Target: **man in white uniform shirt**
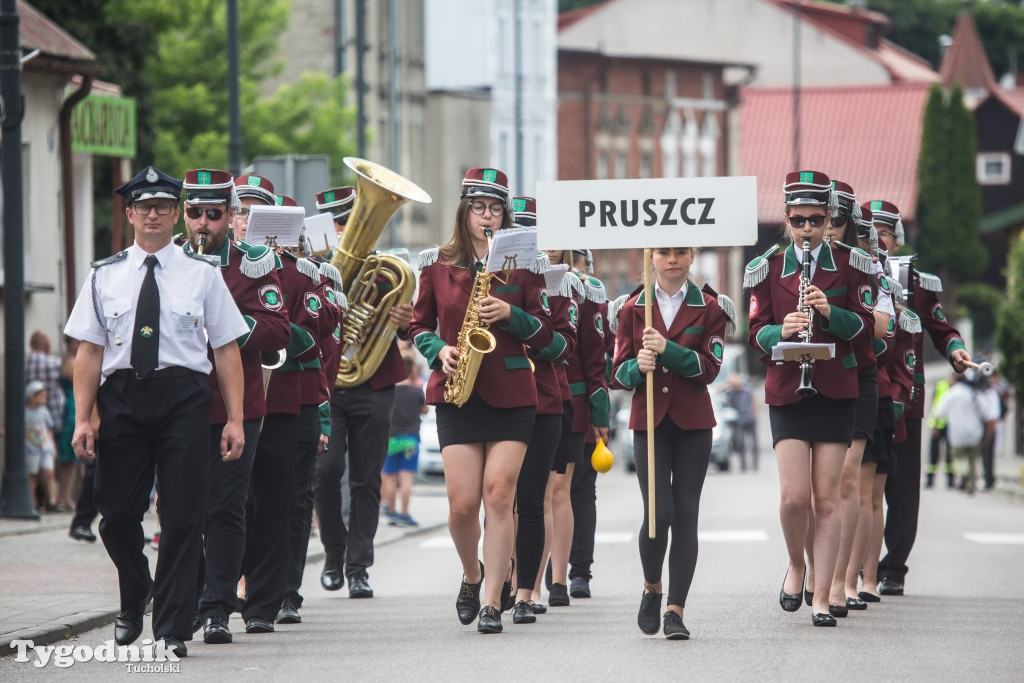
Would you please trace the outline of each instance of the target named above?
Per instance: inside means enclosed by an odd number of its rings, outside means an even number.
[[[953,465],[963,477],[963,489],[972,495],[976,489],[977,464],[980,456],[983,442],[992,438],[995,422],[1001,417],[997,394],[993,401],[993,392],[978,383],[977,371],[969,369],[941,396],[933,409],[932,414],[936,419],[945,419],[947,423],[947,436]]]
[[[249,331],[213,261],[186,253],[172,243],[172,231],[178,220],[182,182],[149,166],[115,191],[127,201],[126,214],[135,231],[135,242],[130,248],[97,262],[71,313],[64,333],[82,341],[76,357],[74,388],[77,411],[72,447],[82,459],[96,458],[95,505],[103,516],[99,533],[118,571],[121,609],[115,622],[115,642],[124,646],[140,637],[145,607],[152,593],[154,602],[152,623],[155,638],[180,657],[188,654],[184,642],[192,637],[195,590],[209,467],[210,371],[206,340],[212,346],[228,416],[219,448],[225,461],[240,457],[244,443],[242,422],[243,374],[236,338]],[[142,525],[155,475],[160,492],[161,538],[155,581],[150,576]],[[96,404],[101,421],[97,434],[88,420]]]

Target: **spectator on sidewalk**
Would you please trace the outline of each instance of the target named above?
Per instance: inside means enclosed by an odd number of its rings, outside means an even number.
[[[26,406],[25,423],[25,457],[30,493],[34,508],[40,512],[57,510],[54,500],[54,461],[56,449],[52,431],[54,422],[47,405],[48,392],[42,380],[34,379],[26,384],[25,393]]]
[[[54,424],[53,431],[55,438],[59,437],[64,421],[64,410],[65,396],[60,381],[63,363],[62,359],[51,353],[51,340],[43,331],[37,330],[32,333],[29,342],[29,353],[26,359],[26,372],[25,381],[40,380],[44,385],[47,391],[47,406]]]
[[[419,380],[419,367],[412,355],[403,355],[407,379],[396,384],[394,404],[387,455],[381,473],[382,478],[381,497],[390,525],[416,527],[418,523],[409,515],[409,506],[414,477],[417,471],[420,440],[420,417],[428,411],[422,386]],[[400,496],[401,508],[396,507],[396,500]]]
[[[58,381],[64,395],[63,414],[63,421],[54,432],[57,449],[55,472],[56,484],[56,500],[58,508],[65,511],[72,511],[76,508],[72,495],[76,479],[80,479],[82,467],[75,455],[71,442],[74,429],[75,411],[72,385],[75,354],[79,344],[78,340],[66,338],[67,353],[62,362],[61,374]]]
[[[936,418],[934,414],[934,408],[944,394],[955,380],[955,372],[950,377],[939,380],[935,386],[932,404],[932,413],[928,416],[927,424],[931,431],[929,455],[929,463],[926,469],[926,475],[925,488],[932,488],[934,477],[939,471],[939,463],[942,462],[944,451],[945,463],[944,471],[947,477],[947,488],[954,488],[954,477],[952,460],[946,430],[946,420]]]
[[[726,405],[736,410],[737,416],[734,426],[733,439],[733,445],[739,455],[741,470],[746,472],[747,466],[746,454],[748,439],[751,447],[751,465],[754,472],[758,471],[758,450],[756,417],[753,393],[749,382],[736,373],[731,373],[728,378],[724,394]]]
[[[992,401],[986,380],[976,371],[969,368],[943,395],[932,412],[937,418],[947,420],[947,435],[954,465],[963,478],[963,490],[972,495],[976,490],[977,461],[981,455],[983,442],[991,440],[995,421],[999,418],[999,401]]]

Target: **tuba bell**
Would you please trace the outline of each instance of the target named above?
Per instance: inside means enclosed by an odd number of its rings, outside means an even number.
[[[349,306],[346,312],[341,343],[341,357],[335,387],[352,387],[363,383],[371,377],[383,359],[396,333],[397,326],[390,321],[389,313],[394,306],[411,302],[415,286],[413,271],[403,259],[393,254],[371,254],[374,245],[384,228],[398,209],[407,202],[431,203],[431,197],[419,186],[389,169],[364,159],[346,156],[344,163],[357,174],[356,197],[343,234],[331,262],[339,271]]]

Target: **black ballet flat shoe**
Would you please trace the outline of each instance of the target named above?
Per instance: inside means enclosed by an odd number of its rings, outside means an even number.
[[[467,582],[464,576],[456,602],[457,613],[460,622],[464,625],[469,625],[477,616],[480,609],[480,590],[484,577],[484,564],[480,562],[481,577],[479,582],[471,583]]]
[[[854,598],[846,597],[846,607],[850,610],[862,611],[867,609],[867,604],[865,600]]]
[[[813,591],[808,591],[805,587],[803,590],[803,598],[806,605],[810,607],[813,603],[813,598],[814,594]]]
[[[881,598],[877,595],[868,592],[862,591],[858,593],[858,597],[866,603],[877,603],[881,601]]]
[[[829,614],[834,617],[841,618],[846,618],[848,615],[849,609],[845,606],[829,605]]]
[[[783,610],[789,612],[794,612],[799,610],[801,601],[801,594],[789,594],[784,592],[785,582],[788,577],[788,569],[786,575],[784,578],[783,586],[780,590],[779,599],[780,604]],[[805,568],[804,577],[806,580],[806,570]]]
[[[836,620],[831,614],[821,613],[816,613],[812,615],[812,624],[816,627],[835,627],[837,624]]]

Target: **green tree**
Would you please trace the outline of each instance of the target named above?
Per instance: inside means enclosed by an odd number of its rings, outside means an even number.
[[[1008,277],[1007,296],[1002,304],[996,326],[996,340],[1002,359],[1000,366],[1001,371],[1014,388],[1017,398],[1024,396],[1024,316],[1020,315],[1024,307],[1024,239],[1018,238],[1008,260]],[[1018,399],[1018,433],[1016,441],[1019,453],[1024,443],[1021,418],[1024,417],[1020,401]]]
[[[918,166],[918,182],[919,188],[917,214],[919,229],[917,245],[922,270],[934,270],[942,277],[947,308],[955,312],[957,283],[976,277],[984,271],[989,255],[980,241],[979,230],[982,211],[981,192],[975,176],[976,139],[973,115],[963,105],[963,90],[958,86],[947,95],[935,84],[931,90],[925,112]]]

